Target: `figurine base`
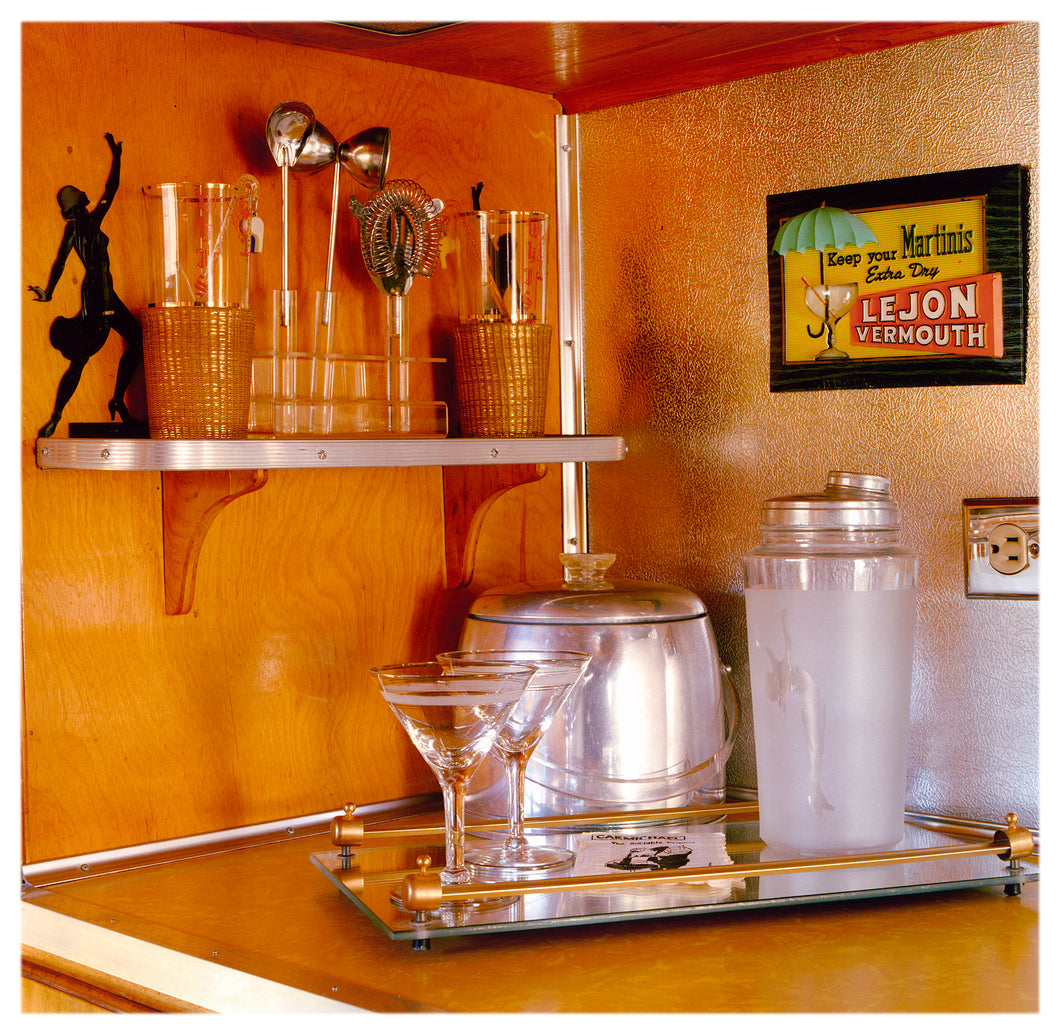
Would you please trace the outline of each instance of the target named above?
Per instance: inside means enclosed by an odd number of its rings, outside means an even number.
[[[150,437],[148,422],[132,421],[114,421],[108,422],[69,423],[69,438],[116,439],[146,439]]]

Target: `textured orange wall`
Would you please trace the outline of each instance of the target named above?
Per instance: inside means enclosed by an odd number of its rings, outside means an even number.
[[[1038,494],[1038,38],[1035,24],[1016,24],[831,62],[579,116],[589,431],[626,435],[630,457],[620,465],[594,465],[590,486],[591,547],[619,552],[615,573],[680,583],[699,592],[711,610],[723,658],[733,666],[746,712],[729,771],[730,784],[755,785],[740,557],[757,542],[758,505],[767,497],[818,488],[830,468],[889,474],[904,516],[904,539],[919,552],[922,568],[908,795],[911,809],[993,819],[1014,808],[1028,824],[1038,821],[1037,602],[966,600],[963,587],[961,499],[980,496],[1029,496]],[[793,190],[1011,163],[1029,166],[1031,179],[1030,318],[1027,385],[785,393],[770,394],[765,197]]]

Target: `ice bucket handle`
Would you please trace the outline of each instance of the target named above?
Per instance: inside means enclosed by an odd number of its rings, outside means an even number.
[[[739,717],[738,699],[731,677],[731,666],[719,663],[719,668],[722,678],[722,694],[728,735],[719,750],[691,769],[684,769],[678,775],[668,771],[628,778],[612,775],[607,776],[607,782],[611,785],[622,786],[626,785],[643,789],[649,786],[654,786],[670,795],[683,793],[698,786],[708,776],[722,773],[735,741]],[[591,770],[578,766],[564,766],[552,764],[553,771],[571,777],[593,776]]]
[[[735,742],[739,716],[738,698],[731,677],[732,667],[719,662],[719,670],[722,676],[723,692],[723,703],[727,726],[727,733],[725,741],[716,753],[694,769],[689,771],[688,775],[699,774],[706,776],[724,772],[724,768]]]

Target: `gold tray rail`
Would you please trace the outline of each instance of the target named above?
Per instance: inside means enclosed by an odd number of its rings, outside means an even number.
[[[734,880],[761,875],[823,871],[995,854],[1010,863],[1010,868],[1019,869],[1019,860],[1035,853],[1034,838],[1030,831],[1018,825],[1018,817],[1014,812],[1006,816],[1007,828],[996,832],[992,841],[965,845],[852,855],[804,858],[640,874],[595,875],[520,881],[443,885],[439,871],[430,872],[431,858],[426,853],[417,857],[418,872],[407,875],[402,882],[400,896],[404,908],[419,914],[437,910],[443,903],[601,888]]]
[[[758,811],[758,802],[729,802],[710,806],[688,806],[640,811],[621,810],[579,814],[525,818],[524,825],[527,829],[586,827],[614,824],[623,824],[756,815]],[[344,815],[335,817],[331,824],[331,840],[344,851],[368,844],[377,847],[402,838],[441,836],[445,833],[444,823],[434,820],[409,823],[377,830],[365,829],[364,821],[355,815],[356,805],[346,802]],[[507,820],[468,822],[464,830],[470,834],[507,830]]]

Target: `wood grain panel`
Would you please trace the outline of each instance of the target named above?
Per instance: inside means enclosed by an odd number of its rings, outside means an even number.
[[[93,995],[91,991],[83,990],[79,985],[75,986],[80,994],[76,995],[60,990],[57,985],[73,985],[72,979],[68,979],[61,975],[41,974],[38,970],[33,977],[22,977],[21,982],[21,1013],[74,1014],[92,1014],[107,1013],[112,1011],[87,1000],[83,995]],[[26,973],[26,963],[22,970]]]
[[[506,22],[438,23],[430,30],[404,35],[388,34],[352,24],[292,22],[213,22],[209,27],[254,38],[282,40],[335,52],[373,57],[538,92],[556,97],[568,114],[591,111],[785,69],[979,29],[994,22],[871,22],[779,21],[709,22],[592,21],[586,22]]]
[[[271,472],[265,487],[224,507],[201,543],[193,607],[185,616],[164,614],[161,479],[158,473],[41,472],[32,460],[33,439],[48,415],[64,361],[47,343],[50,320],[77,310],[82,268],[73,257],[51,303],[36,303],[24,289],[22,456],[24,635],[24,857],[35,861],[303,814],[434,789],[437,785],[372,687],[369,665],[422,657],[454,643],[471,597],[493,582],[553,576],[561,531],[558,475],[512,491],[496,502],[482,528],[474,581],[456,593],[445,589],[441,468]],[[263,136],[268,111],[279,101],[300,97],[340,139],[375,123],[393,128],[391,175],[416,179],[451,208],[469,206],[471,185],[485,181],[485,204],[555,210],[554,102],[545,97],[430,72],[181,26],[103,22],[23,26],[23,121],[36,128],[22,155],[23,284],[44,284],[63,228],[55,191],[70,182],[98,200],[108,171],[107,131],[124,143],[121,187],[105,223],[116,290],[135,313],[144,305],[144,235],[138,192],[145,183],[183,178],[232,181],[246,170],[259,179],[265,237],[251,277],[258,347],[269,341],[269,293],[280,284],[280,178]],[[369,280],[360,257],[356,222],[342,208],[335,273],[343,351],[383,351],[385,301]],[[291,279],[308,313],[324,277],[331,176],[291,178]],[[445,318],[452,301],[451,272],[444,267],[408,295],[413,353],[446,356]],[[115,334],[89,365],[63,421],[105,421],[121,343]],[[558,428],[557,403],[550,400],[548,429]],[[442,399],[450,389],[444,372],[436,390]],[[356,189],[346,177],[341,205]]]
[[[168,997],[139,988],[134,990],[122,985],[121,991],[115,991],[116,981],[104,974],[75,966],[50,954],[22,949],[21,1013],[67,1014],[204,1012]],[[150,1005],[142,1001],[145,997],[152,1000]]]

